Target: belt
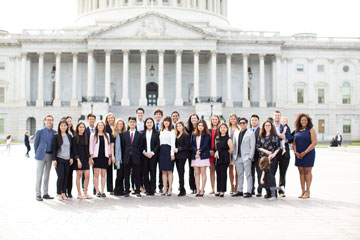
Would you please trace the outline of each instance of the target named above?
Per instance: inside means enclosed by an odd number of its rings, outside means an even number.
[[[46,154],[52,154],[52,152],[46,152]]]

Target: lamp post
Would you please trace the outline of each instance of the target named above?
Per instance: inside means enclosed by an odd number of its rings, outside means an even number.
[[[53,103],[55,96],[55,76],[56,72],[56,68],[55,64],[52,68],[51,74],[52,84],[52,99],[51,103],[53,104]]]

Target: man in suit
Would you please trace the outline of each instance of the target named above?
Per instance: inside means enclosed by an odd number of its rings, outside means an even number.
[[[36,201],[43,201],[43,199],[54,199],[48,193],[48,189],[49,179],[52,161],[52,141],[53,137],[56,132],[53,128],[54,117],[51,115],[47,115],[44,120],[45,126],[44,128],[36,132],[35,140],[34,144],[35,154],[35,158],[37,163],[36,172]],[[41,196],[41,191],[42,179],[44,175],[43,190],[43,196]]]
[[[335,139],[337,143],[337,145],[341,147],[343,137],[342,136],[339,131],[338,133],[337,131],[337,134],[335,138]]]
[[[180,119],[180,115],[179,112],[175,111],[174,110],[171,114],[171,119],[173,124],[173,128],[175,128],[176,121],[177,123]]]
[[[155,126],[155,130],[158,132],[160,132],[162,121],[163,115],[163,111],[160,109],[156,109],[154,112]],[[159,187],[159,192],[162,193],[163,191],[163,184],[162,177],[162,173],[159,169],[159,177],[158,175],[159,180],[158,189]],[[158,163],[157,165],[159,165]],[[157,160],[158,162],[158,159]]]
[[[240,126],[241,130],[238,136],[234,136],[234,146],[233,159],[235,159],[235,164],[238,175],[238,192],[232,195],[233,197],[244,196],[244,198],[248,198],[252,197],[252,182],[251,167],[254,156],[255,150],[255,135],[252,131],[247,129],[248,124],[248,120],[245,118],[240,118]],[[243,193],[244,173],[246,178],[247,184],[247,191],[245,194]]]
[[[252,195],[255,195],[255,169],[256,171],[258,182],[258,186],[256,195],[257,197],[261,197],[262,195],[262,189],[260,185],[261,175],[261,171],[259,167],[259,153],[255,148],[254,158],[251,168],[253,186],[252,191]],[[255,114],[253,115],[252,115],[250,120],[251,122],[251,129],[252,131],[255,135],[255,139],[256,143],[257,143],[260,130],[259,123],[259,116]]]
[[[96,117],[94,114],[91,113],[87,115],[88,127],[86,127],[86,132],[88,139],[88,144],[90,141],[90,135],[93,133],[95,133],[95,129]],[[84,188],[84,186],[85,176],[83,172],[82,177],[82,188]],[[93,193],[95,196],[96,192],[95,187],[94,186]],[[93,170],[93,175],[94,173],[94,168]]]
[[[130,192],[130,175],[131,169],[134,176],[134,178],[136,188],[135,193],[137,197],[141,197],[140,191],[140,187],[141,157],[141,144],[142,134],[136,130],[136,117],[129,117],[128,122],[129,130],[123,134],[122,142],[124,151],[124,160],[123,158],[124,163],[125,185],[125,196],[128,197]]]

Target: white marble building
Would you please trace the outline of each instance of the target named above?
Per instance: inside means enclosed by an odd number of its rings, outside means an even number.
[[[223,115],[226,119],[233,112],[245,118],[256,112],[263,120],[275,110],[279,110],[293,122],[297,112],[306,112],[312,115],[319,140],[328,140],[338,131],[342,132],[345,139],[352,140],[360,139],[360,38],[321,38],[314,34],[298,34],[290,37],[281,36],[279,32],[248,32],[233,28],[227,19],[228,0],[78,0],[78,17],[73,27],[58,30],[46,29],[25,29],[22,34],[11,34],[6,31],[0,31],[0,140],[9,133],[21,141],[25,129],[33,131],[42,127],[42,120],[46,113],[54,114],[57,122],[63,115],[71,115],[76,120],[93,110],[99,116],[111,111],[120,116],[134,115],[136,106],[146,106],[146,115],[151,115],[154,108],[160,107],[168,114],[176,108],[182,115],[182,119],[194,111],[207,117],[213,112]]]

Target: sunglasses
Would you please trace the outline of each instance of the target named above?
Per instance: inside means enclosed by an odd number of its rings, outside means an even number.
[[[246,122],[240,122],[241,125],[246,124]]]

